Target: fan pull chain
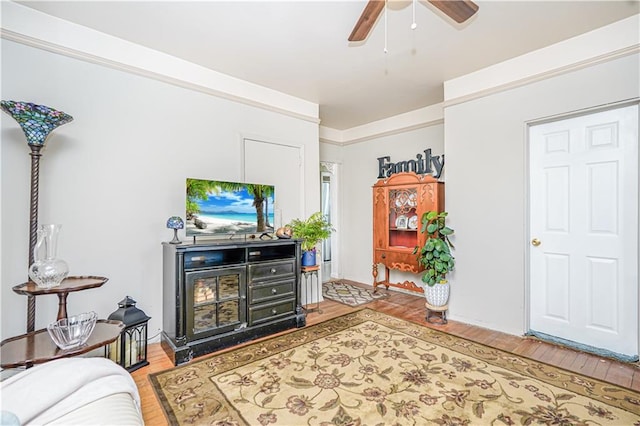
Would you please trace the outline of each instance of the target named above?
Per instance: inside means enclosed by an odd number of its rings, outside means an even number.
[[[384,15],[384,51],[385,55],[388,51],[387,48],[387,0],[385,0]]]
[[[418,0],[413,0],[412,4],[413,12],[413,21],[411,25],[411,29],[414,30],[417,28],[417,25],[415,17],[415,11],[416,1]]]

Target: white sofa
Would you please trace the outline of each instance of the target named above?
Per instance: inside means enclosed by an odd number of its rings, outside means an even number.
[[[109,359],[101,358],[65,358],[52,361],[27,369],[0,382],[0,406],[3,424],[37,425],[143,425],[139,394],[134,381],[127,371]]]

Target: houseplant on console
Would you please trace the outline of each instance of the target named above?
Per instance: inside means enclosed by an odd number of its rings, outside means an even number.
[[[455,265],[455,260],[451,253],[452,244],[449,238],[455,231],[447,226],[445,222],[448,212],[427,211],[423,214],[421,220],[422,225],[421,232],[427,232],[428,235],[423,246],[414,248],[414,254],[417,254],[418,261],[425,269],[422,278],[424,285],[425,296],[428,304],[435,307],[443,306],[447,304],[449,295],[449,283],[446,278],[448,273],[454,269]]]
[[[298,219],[294,219],[286,226],[291,229],[293,238],[302,239],[301,248],[303,252],[301,266],[316,266],[316,245],[324,239],[328,238],[333,230],[330,223],[326,219],[320,212],[315,212],[310,217],[305,220]]]

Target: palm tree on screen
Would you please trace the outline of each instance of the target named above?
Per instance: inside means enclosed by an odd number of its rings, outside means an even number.
[[[208,198],[208,194],[215,190],[215,182],[197,179],[189,179],[188,177],[186,187],[187,198],[186,203],[186,214],[187,220],[193,219],[193,216],[201,212],[197,200],[201,200],[206,201]]]

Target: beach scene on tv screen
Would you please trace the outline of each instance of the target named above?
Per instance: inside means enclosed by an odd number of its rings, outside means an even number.
[[[271,185],[196,179],[188,178],[186,184],[186,217],[185,228],[187,236],[224,234],[228,235],[269,232],[273,231],[274,223],[274,205],[275,187]]]

